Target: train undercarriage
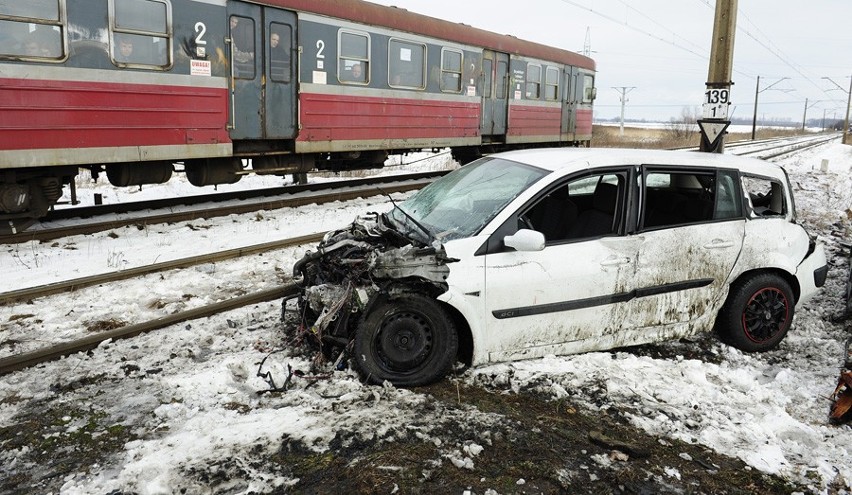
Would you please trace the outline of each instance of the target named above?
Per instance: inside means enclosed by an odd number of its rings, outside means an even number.
[[[297,154],[274,154],[258,155],[246,153],[241,156],[175,161],[159,161],[97,165],[88,165],[5,170],[0,177],[0,235],[12,235],[21,233],[47,214],[63,196],[63,188],[70,187],[71,204],[76,204],[75,178],[81,170],[88,170],[94,180],[105,173],[111,185],[118,187],[130,187],[166,183],[171,179],[176,170],[182,169],[189,183],[198,187],[237,183],[246,174],[292,176],[299,182],[304,182],[307,173],[315,170],[334,171],[381,168],[389,155],[387,151],[355,151],[345,153]]]
[[[75,178],[81,169],[89,171],[95,180],[104,172],[111,185],[118,187],[132,187],[169,182],[176,170],[182,169],[189,183],[197,187],[236,183],[246,174],[293,176],[297,183],[305,181],[306,174],[312,171],[344,171],[381,168],[391,154],[400,155],[423,151],[419,149],[373,150],[300,154],[264,149],[262,142],[244,142],[234,144],[234,156],[177,161],[156,161],[53,167],[10,169],[0,175],[0,235],[14,235],[22,232],[46,215],[63,196],[63,188],[69,185],[72,204],[76,204]],[[508,145],[501,143],[490,143],[485,145],[452,148],[452,157],[462,165],[470,162],[486,154],[513,149],[555,145],[551,143]]]

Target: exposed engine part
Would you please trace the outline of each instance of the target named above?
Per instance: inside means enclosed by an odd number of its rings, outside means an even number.
[[[402,248],[392,250],[382,253],[376,253],[372,273],[377,277],[391,279],[402,279],[411,277],[423,279],[439,284],[444,283],[449,275],[449,269],[444,262],[435,256],[435,250],[431,248],[417,249],[410,245]]]
[[[406,292],[421,292],[434,296],[447,290],[446,280],[449,274],[448,260],[441,246],[412,245],[412,240],[393,228],[378,213],[357,218],[349,228],[328,233],[314,252],[309,252],[294,265],[294,277],[303,287],[298,303],[301,315],[301,332],[305,340],[321,344],[325,357],[341,362],[350,348],[359,324],[376,300],[396,297]]]
[[[20,184],[2,184],[0,187],[0,211],[7,213],[16,213],[23,212],[29,209],[30,203],[30,192],[28,186]]]

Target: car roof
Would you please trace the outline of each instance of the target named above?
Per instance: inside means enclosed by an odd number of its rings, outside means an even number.
[[[693,167],[710,167],[736,169],[746,173],[774,177],[783,177],[784,173],[779,165],[758,159],[724,154],[679,150],[624,149],[618,148],[544,148],[513,151],[490,155],[534,166],[551,171],[563,171],[567,172],[600,167],[626,165],[655,165]]]

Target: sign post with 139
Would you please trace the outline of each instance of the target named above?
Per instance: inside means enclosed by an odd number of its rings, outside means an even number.
[[[730,88],[710,88],[705,91],[705,97],[703,105],[703,119],[710,119],[727,120],[730,104]]]

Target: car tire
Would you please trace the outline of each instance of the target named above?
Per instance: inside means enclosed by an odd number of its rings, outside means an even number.
[[[429,384],[442,378],[449,370],[456,359],[458,347],[458,335],[452,319],[436,299],[421,294],[409,293],[391,299],[384,296],[374,304],[357,329],[352,356],[353,366],[366,381],[377,384],[387,381],[397,386],[416,386]]]
[[[741,350],[748,352],[762,352],[770,350],[777,346],[787,333],[793,318],[795,307],[795,301],[791,287],[782,277],[768,273],[763,273],[748,278],[733,285],[729,296],[719,315],[719,333],[723,341]]]

